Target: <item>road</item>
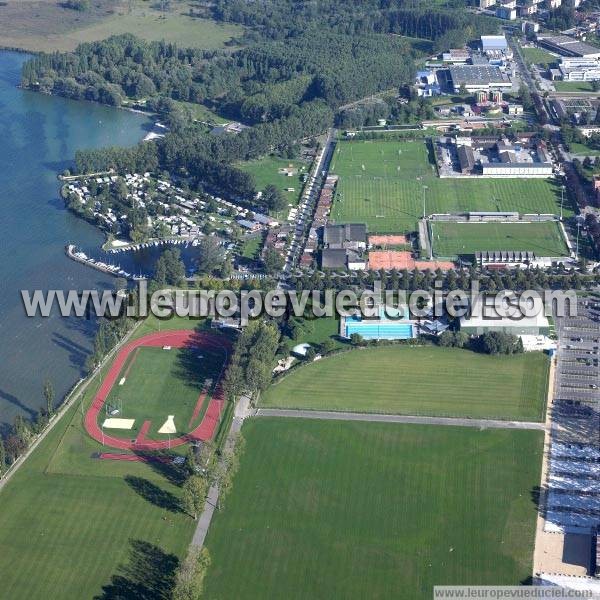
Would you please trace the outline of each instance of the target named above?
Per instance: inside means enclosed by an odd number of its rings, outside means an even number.
[[[347,412],[303,410],[279,409],[267,409],[263,408],[257,410],[256,417],[274,417],[297,418],[367,422],[376,422],[410,424],[438,425],[449,426],[470,427],[484,429],[505,429],[538,430],[542,431],[546,428],[544,423],[482,419],[456,418],[375,414]]]
[[[307,233],[311,226],[316,202],[322,187],[323,179],[322,172],[327,166],[332,154],[336,133],[336,129],[330,129],[322,152],[318,158],[307,185],[312,186],[309,194],[303,198],[298,208],[298,213],[294,225],[295,226],[294,235],[283,269],[280,283],[290,274],[296,262],[304,249],[304,245]]]

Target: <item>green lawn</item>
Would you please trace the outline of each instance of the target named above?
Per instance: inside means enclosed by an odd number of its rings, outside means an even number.
[[[285,598],[289,600],[315,598],[431,600],[435,584],[518,585],[531,575],[536,513],[532,492],[539,483],[543,441],[542,432],[461,428],[261,418],[245,422],[243,431],[247,444],[236,479],[222,510],[216,512],[206,543],[213,560],[205,581],[205,599]]]
[[[146,420],[153,422],[148,433],[148,439],[166,439],[167,435],[157,433],[169,415],[173,415],[175,424],[179,433],[186,433],[198,425],[206,408],[211,395],[207,396],[201,411],[193,423],[191,421],[199,396],[205,384],[210,379],[214,384],[221,370],[224,357],[222,352],[202,349],[201,354],[197,349],[175,348],[166,351],[159,347],[142,347],[130,355],[107,399],[107,405],[123,407],[118,418],[135,419],[133,430],[109,430],[110,435],[129,439],[135,436]],[[100,424],[107,416],[103,410],[99,416]],[[118,385],[124,376],[125,380],[124,385]]]
[[[431,222],[434,254],[439,257],[455,257],[459,255],[471,255],[478,251],[498,250],[507,251],[533,251],[539,256],[568,256],[568,250],[559,226],[558,222],[522,223],[475,223]]]
[[[549,52],[541,48],[534,47],[536,48],[522,48],[522,52],[524,57],[527,62],[545,66],[546,68],[550,65],[559,61],[559,57],[553,55]]]
[[[273,156],[267,156],[260,159],[239,163],[238,168],[252,175],[255,181],[257,190],[261,191],[268,185],[273,184],[282,192],[288,203],[295,206],[299,203],[303,186],[300,177],[301,173],[308,173],[310,165],[304,161],[285,159]],[[286,219],[289,210],[287,208],[278,213],[273,213],[273,218]],[[292,176],[288,176],[279,172],[280,170],[290,167],[298,172]],[[286,191],[287,188],[294,188],[295,191]]]
[[[251,260],[257,259],[260,251],[263,245],[263,236],[259,234],[246,237],[243,242],[241,252],[241,257]]]
[[[569,145],[569,151],[574,154],[578,155],[587,156],[600,156],[600,150],[596,149],[590,147],[585,144],[576,142],[571,142]]]
[[[430,159],[427,142],[367,141],[339,141],[329,171],[340,176],[331,219],[339,223],[352,222],[367,223],[370,232],[386,233],[416,231],[417,221],[423,214],[423,186],[428,186],[425,190],[426,214],[437,213],[471,211],[517,211],[523,213],[558,213],[560,209],[560,188],[554,180],[534,179],[440,179]]]
[[[39,447],[0,493],[0,571],[2,575],[2,598],[26,598],[30,600],[54,598],[79,600],[83,598],[159,598],[166,590],[165,583],[157,577],[157,569],[167,578],[177,561],[186,551],[196,523],[176,508],[180,492],[172,465],[151,466],[146,464],[97,460],[92,456],[104,448],[85,433],[82,419],[106,372],[106,367],[95,377],[83,398],[82,404],[73,406]],[[199,322],[179,318],[161,323],[161,330],[196,327]],[[147,590],[134,589],[135,580],[121,569],[127,565],[139,568]],[[157,330],[157,320],[150,318],[137,329],[135,338]],[[109,589],[102,590],[118,574],[123,575],[121,596]],[[145,547],[136,541],[151,545]]]
[[[592,92],[593,90],[592,83],[583,81],[582,82],[572,81],[555,81],[553,83],[556,91],[561,92]]]
[[[548,372],[548,358],[540,353],[528,353],[512,356],[493,356],[474,353],[466,350],[442,348],[432,346],[418,347],[391,346],[354,351],[326,358],[296,370],[262,393],[260,404],[266,407],[297,408],[321,410],[339,410],[420,415],[454,416],[541,421],[544,415]]]

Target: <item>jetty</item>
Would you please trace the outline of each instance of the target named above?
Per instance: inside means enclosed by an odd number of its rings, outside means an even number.
[[[83,251],[77,250],[77,247],[73,244],[67,244],[65,250],[68,257],[75,261],[95,269],[106,274],[131,280],[145,279],[146,277],[129,273],[117,265],[112,265],[95,259],[86,255]]]

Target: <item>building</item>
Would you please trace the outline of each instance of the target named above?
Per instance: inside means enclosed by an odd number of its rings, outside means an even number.
[[[537,35],[537,41],[538,45],[564,56],[569,57],[600,59],[600,48],[599,48],[565,35]]]
[[[347,256],[346,249],[341,248],[330,249],[326,248],[322,250],[321,257],[321,267],[324,269],[345,269],[347,265],[346,260]]]
[[[324,245],[331,249],[340,249],[365,250],[367,243],[367,229],[365,224],[343,224],[341,225],[330,225],[325,227],[323,238]]]
[[[581,58],[562,58],[559,68],[561,79],[565,81],[593,81],[600,80],[600,61],[595,59]]]
[[[524,109],[522,105],[516,104],[509,104],[507,107],[507,113],[510,115],[515,116],[522,115],[524,111]]]
[[[465,63],[470,59],[470,54],[468,50],[464,49],[450,49],[449,51],[442,54],[442,61],[449,63]]]
[[[528,307],[534,316],[525,316],[517,309],[506,307],[496,310],[494,306],[494,297],[476,300],[471,311],[471,315],[465,315],[460,320],[460,330],[470,335],[480,335],[490,332],[498,332],[516,335],[545,336],[550,335],[550,325],[548,319],[545,315],[543,303],[539,298]]]
[[[538,5],[532,2],[528,2],[524,4],[519,6],[519,16],[524,17],[530,17],[538,12]]]
[[[546,0],[545,5],[548,10],[553,10],[559,8],[562,4],[562,0]]]
[[[527,34],[528,35],[539,32],[540,27],[539,23],[531,21],[523,21],[521,28],[523,33]]]
[[[449,68],[450,76],[455,93],[460,93],[462,86],[469,92],[474,92],[478,90],[487,90],[512,88],[511,79],[496,66],[468,65],[454,65]]]
[[[479,0],[479,8],[486,9],[496,4],[496,0]]]
[[[459,161],[461,173],[466,174],[472,172],[475,166],[475,160],[473,151],[471,147],[467,145],[461,145],[457,147],[457,153]]]
[[[511,20],[516,20],[517,16],[517,12],[516,8],[509,8],[505,6],[498,6],[496,9],[496,17],[501,19],[508,20],[513,21]]]
[[[506,52],[509,50],[508,43],[504,35],[481,35],[481,44],[483,53],[494,51],[501,51]]]

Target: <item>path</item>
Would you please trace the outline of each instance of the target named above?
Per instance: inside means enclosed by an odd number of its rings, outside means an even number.
[[[191,543],[192,546],[202,547],[209,529],[215,509],[218,505],[219,491],[219,485],[215,484],[210,487],[202,514],[201,514],[194,534]],[[236,405],[233,420],[225,443],[225,447],[232,448],[241,429],[243,422],[246,417],[251,416],[250,399],[244,396],[240,399]]]
[[[330,411],[279,409],[267,409],[263,408],[257,410],[256,417],[276,417],[330,420],[395,423],[454,426],[469,427],[485,429],[500,429],[545,430],[545,423],[483,419],[414,416]]]

